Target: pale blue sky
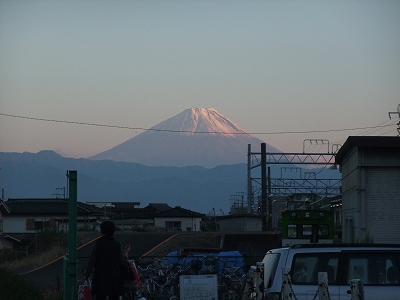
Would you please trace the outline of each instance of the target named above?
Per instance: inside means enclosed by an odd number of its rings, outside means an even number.
[[[302,152],[304,139],[327,139],[332,143],[343,143],[349,135],[397,135],[398,115],[389,120],[388,112],[396,111],[400,98],[400,1],[167,1],[8,1],[0,0],[0,113],[27,117],[148,128],[191,107],[213,107],[248,132],[263,133],[255,136],[285,152]],[[0,152],[33,152],[48,149],[70,157],[86,157],[104,151],[133,137],[142,131],[36,121],[0,115]],[[276,133],[283,132],[362,128],[393,124],[372,130],[365,129],[301,134]]]

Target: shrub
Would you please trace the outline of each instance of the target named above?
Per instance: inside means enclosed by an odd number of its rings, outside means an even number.
[[[34,287],[19,277],[10,273],[10,272],[3,268],[0,268],[0,299],[15,300],[25,299],[40,300],[44,300],[44,299],[40,292]]]
[[[59,231],[52,229],[50,229],[46,228],[39,232],[38,231],[37,240],[37,247],[39,252],[55,246],[65,246],[67,245],[68,235],[67,233],[63,231]]]

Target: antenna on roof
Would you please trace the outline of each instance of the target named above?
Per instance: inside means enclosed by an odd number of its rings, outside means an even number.
[[[62,188],[56,188],[56,193],[52,194],[53,197],[54,195],[56,199],[58,199],[60,195],[61,196],[63,195],[64,200],[65,198],[65,187],[60,187]]]

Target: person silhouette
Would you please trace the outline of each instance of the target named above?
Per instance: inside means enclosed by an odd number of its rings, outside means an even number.
[[[123,255],[121,244],[113,237],[115,230],[115,224],[111,221],[103,221],[100,226],[102,236],[95,242],[86,271],[83,279],[87,280],[93,272],[92,285],[92,295],[95,300],[105,300],[108,295],[109,300],[118,300],[120,295],[123,293],[124,277],[124,271],[128,265]]]

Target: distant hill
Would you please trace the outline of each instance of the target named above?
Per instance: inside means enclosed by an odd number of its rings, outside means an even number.
[[[67,187],[66,170],[78,170],[78,201],[85,202],[103,202],[107,201],[120,202],[140,202],[142,208],[151,203],[166,203],[172,207],[178,206],[198,212],[205,213],[211,212],[213,208],[228,213],[231,205],[230,196],[238,192],[246,192],[247,178],[247,164],[222,165],[211,168],[206,168],[197,166],[179,167],[155,167],[134,163],[116,162],[108,160],[98,161],[94,160],[65,158],[52,151],[41,151],[37,153],[8,153],[0,152],[0,187],[4,188],[5,198],[43,198],[64,197],[60,188]],[[317,173],[319,178],[340,178],[339,172],[337,171],[313,169]],[[280,165],[271,165],[271,176],[276,176],[281,173]],[[261,170],[259,168],[253,171],[259,176]]]
[[[233,122],[212,108],[190,108],[154,126],[150,129],[108,150],[88,158],[94,160],[108,160],[139,163],[149,166],[201,166],[209,168],[226,164],[242,164],[247,162],[247,154],[248,144],[252,145],[254,151],[259,151],[262,140],[252,136]],[[267,152],[282,152],[272,146],[267,144]]]

